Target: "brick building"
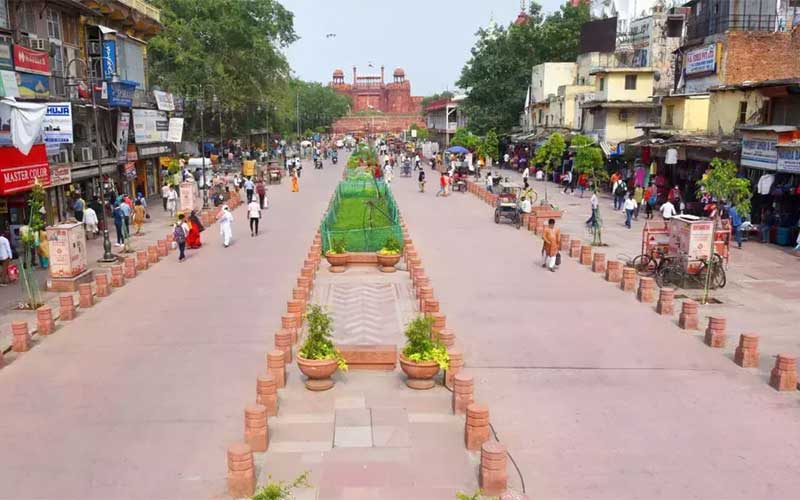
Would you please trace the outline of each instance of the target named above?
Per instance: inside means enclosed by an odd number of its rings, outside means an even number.
[[[356,67],[353,67],[353,83],[345,83],[344,73],[340,68],[334,71],[330,86],[338,92],[351,97],[353,104],[351,114],[334,123],[333,132],[337,134],[350,133],[373,133],[398,132],[408,129],[412,123],[423,124],[420,116],[422,96],[411,96],[411,84],[402,68],[394,69],[392,82],[385,82],[384,68],[382,65],[380,75],[359,75]]]

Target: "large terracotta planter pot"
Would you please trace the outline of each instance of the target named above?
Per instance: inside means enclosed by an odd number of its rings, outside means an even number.
[[[301,372],[308,378],[305,384],[306,388],[313,391],[322,391],[330,389],[334,386],[334,382],[331,377],[338,367],[336,359],[316,360],[304,359],[300,354],[296,354],[297,364]]]
[[[401,367],[407,376],[406,385],[413,389],[423,390],[433,388],[435,384],[433,379],[438,373],[440,369],[437,363],[433,362],[416,362],[408,360],[402,353],[399,357]]]
[[[341,273],[345,271],[349,257],[349,254],[346,252],[342,254],[333,254],[329,252],[325,254],[326,259],[330,265],[330,271],[336,273]]]
[[[400,260],[401,256],[399,253],[394,255],[385,255],[378,253],[376,253],[379,267],[382,272],[390,273],[396,271],[395,267]]]

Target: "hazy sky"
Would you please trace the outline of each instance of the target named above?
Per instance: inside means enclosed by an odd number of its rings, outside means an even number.
[[[479,27],[487,25],[492,14],[498,24],[505,25],[514,20],[520,9],[520,0],[402,0],[395,2],[367,0],[280,0],[283,5],[295,14],[295,30],[301,38],[286,51],[290,64],[298,76],[304,79],[326,83],[330,81],[333,70],[339,68],[344,69],[346,82],[351,82],[353,64],[359,67],[359,73],[379,73],[381,64],[386,67],[387,80],[391,80],[393,68],[402,67],[411,83],[413,95],[429,95],[447,88],[452,89],[475,41],[475,33]],[[554,10],[561,2],[557,0],[543,0],[542,4],[547,12]],[[328,33],[334,33],[336,37],[326,38]],[[370,61],[375,69],[367,68]]]

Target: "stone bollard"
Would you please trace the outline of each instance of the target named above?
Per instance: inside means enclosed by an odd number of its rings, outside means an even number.
[[[757,368],[759,365],[759,355],[758,348],[759,336],[754,333],[746,333],[740,335],[739,344],[735,350],[734,361],[737,365],[746,368]]]
[[[124,261],[124,275],[125,279],[131,279],[135,278],[137,274],[136,265],[136,260],[132,257],[126,257]]]
[[[99,297],[107,297],[110,293],[108,274],[104,272],[100,272],[95,275],[96,295]]]
[[[796,359],[794,355],[784,353],[777,356],[775,365],[771,372],[770,376],[769,385],[778,391],[792,391],[797,390],[797,383],[798,379],[796,363]]]
[[[463,370],[464,363],[463,354],[461,351],[454,349],[448,349],[449,360],[449,364],[448,368],[445,372],[444,383],[446,387],[452,390],[454,385],[454,377]]]
[[[414,294],[417,299],[420,299],[421,295],[421,288],[430,288],[432,289],[430,280],[431,279],[424,275],[422,277],[418,278],[415,284]]]
[[[647,303],[652,303],[655,297],[655,279],[651,277],[642,277],[639,282],[639,286],[637,294],[637,298],[640,302]]]
[[[481,491],[484,495],[491,496],[499,496],[507,490],[508,475],[507,474],[507,451],[505,446],[501,443],[489,440],[481,445],[480,486]]]
[[[305,308],[305,300],[297,299],[292,299],[287,302],[287,312],[291,314],[303,313]]]
[[[465,426],[465,445],[468,450],[475,451],[481,449],[482,445],[490,439],[489,412],[488,407],[482,404],[476,403],[472,403],[467,406]]]
[[[159,240],[157,243],[157,250],[159,257],[166,257],[168,254],[169,250],[169,246],[167,242],[163,240]]]
[[[698,312],[699,306],[697,302],[691,299],[683,300],[682,306],[682,310],[679,316],[679,327],[686,330],[698,330]]]
[[[464,414],[468,405],[473,402],[474,380],[472,376],[462,372],[454,376],[452,399],[452,408],[454,414]]]
[[[580,254],[579,263],[582,265],[591,265],[592,261],[592,247],[589,245],[582,245],[580,248]]]
[[[521,225],[526,228],[530,227],[529,226],[529,220],[532,214],[524,213],[522,215]]]
[[[173,234],[174,233],[170,232],[166,234],[165,239],[168,243],[171,243],[173,240]]]
[[[657,313],[661,315],[672,315],[674,312],[674,300],[675,290],[672,288],[661,288],[656,308]]]
[[[623,266],[621,261],[615,260],[607,261],[605,277],[606,281],[614,283],[619,283],[622,278],[622,272]]]
[[[569,251],[570,245],[570,235],[568,234],[563,234],[561,235],[560,246],[560,251],[565,252],[565,253]]]
[[[419,307],[420,312],[423,310],[423,306],[426,300],[433,298],[433,291],[432,287],[428,286],[420,286],[418,291]]]
[[[146,250],[140,250],[136,252],[136,267],[137,271],[142,271],[148,269],[148,259]]]
[[[15,352],[27,352],[30,347],[30,338],[27,321],[13,321],[11,325],[12,333],[12,350]]]
[[[430,315],[433,320],[432,331],[435,336],[442,330],[446,327],[446,315],[438,311],[430,313]]]
[[[710,347],[715,348],[723,348],[726,344],[726,319],[721,317],[708,317],[709,320],[707,328],[705,332],[704,343]]]
[[[438,339],[445,347],[449,348],[455,346],[455,335],[453,331],[447,328],[444,328],[438,332]]]
[[[620,288],[624,291],[634,291],[636,282],[636,270],[631,267],[624,267],[622,270],[622,278],[620,284]]]
[[[227,476],[228,488],[228,494],[234,498],[249,498],[253,496],[255,491],[256,482],[252,448],[247,444],[243,443],[238,443],[229,447],[227,451],[227,456],[228,472]]]
[[[74,303],[72,294],[68,294],[66,295],[62,295],[59,297],[60,309],[59,313],[60,319],[66,321],[73,320],[76,316]]]
[[[36,310],[37,314],[37,333],[40,335],[49,335],[53,333],[55,329],[55,326],[51,307],[46,305],[40,307]]]
[[[605,271],[606,265],[605,261],[606,257],[604,253],[594,253],[592,259],[592,271],[596,273],[604,273]]]
[[[261,375],[257,378],[256,399],[256,403],[265,406],[268,416],[277,416],[277,386],[275,378],[269,371],[268,373]]]
[[[78,285],[79,291],[79,302],[80,308],[85,309],[92,307],[94,302],[93,297],[93,293],[92,288],[90,283],[83,283]]]
[[[535,227],[535,231],[534,231],[536,235],[541,235],[543,234],[545,225],[544,222],[540,221],[537,220]]]
[[[304,302],[308,300],[308,290],[306,289],[297,287],[293,289],[292,295],[294,300],[300,300],[304,301]]]
[[[301,276],[297,278],[297,285],[302,288],[307,288],[305,289],[311,290],[313,284],[311,279]]]
[[[268,353],[267,358],[267,371],[272,374],[275,379],[277,388],[281,388],[285,387],[286,378],[284,356],[284,352],[277,350],[275,350]]]
[[[292,346],[293,344],[291,332],[281,328],[274,336],[274,341],[275,349],[284,352],[284,361],[287,365],[292,362]]]
[[[580,255],[581,241],[579,240],[571,240],[570,242],[569,253],[569,257],[574,258],[578,258]]]
[[[265,406],[258,404],[245,407],[245,421],[244,440],[251,448],[254,452],[265,452],[268,448],[268,442],[267,411]]]
[[[528,219],[527,230],[535,233],[536,225],[536,221],[538,220],[534,217],[531,217]]]
[[[304,266],[301,270],[300,275],[305,278],[307,278],[313,282],[314,276],[314,268],[310,266]]]
[[[125,282],[125,277],[123,267],[122,265],[112,265],[111,268],[111,287],[118,288],[124,286]]]
[[[157,245],[151,245],[147,247],[147,258],[149,264],[154,264],[159,262],[159,253]]]
[[[292,344],[297,343],[297,333],[298,327],[297,322],[297,318],[295,313],[289,313],[281,315],[281,328],[291,333],[292,339]]]
[[[423,313],[428,314],[439,312],[439,304],[438,300],[431,298],[427,298],[424,302]]]

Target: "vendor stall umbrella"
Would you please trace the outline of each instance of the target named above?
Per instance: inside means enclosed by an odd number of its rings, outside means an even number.
[[[468,154],[469,150],[461,146],[453,146],[449,148],[446,151],[450,153],[461,154]]]

